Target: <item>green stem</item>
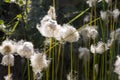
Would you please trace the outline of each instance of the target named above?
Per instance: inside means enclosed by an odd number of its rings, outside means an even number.
[[[56,7],[55,4],[56,4],[55,0],[53,0],[53,7],[55,8]]]
[[[117,7],[117,0],[115,0],[115,10]]]
[[[70,54],[71,58],[70,56],[71,60],[71,73],[70,80],[72,80],[72,76],[73,68],[73,62],[72,51],[72,44],[71,42],[70,49]]]
[[[61,42],[59,45],[58,54],[57,59],[58,57],[56,67],[56,80],[57,80],[57,75],[59,64],[60,57],[61,49]]]
[[[48,56],[50,59],[51,55],[52,43],[52,38],[50,38],[50,41],[49,50],[50,48]],[[48,66],[48,69],[46,71],[46,80],[49,80],[49,74],[50,68]],[[53,49],[55,47],[54,45]]]
[[[62,48],[63,52],[62,50],[62,61],[61,72],[60,78],[62,78],[59,80],[63,80],[62,77],[63,72],[64,60],[64,45]]]
[[[27,62],[26,62],[23,72],[22,76],[22,80],[24,80],[24,76],[26,72],[27,68]]]
[[[96,58],[96,51],[93,55],[93,80],[96,80],[96,72],[95,68]],[[95,46],[96,42],[94,39],[94,44]]]
[[[28,63],[30,63],[29,60],[30,59],[27,59],[28,71],[28,80],[30,80],[30,64]]]
[[[54,57],[55,55],[54,54],[55,46],[52,51],[52,80],[54,80],[55,74],[54,76],[54,72],[55,66],[54,68],[55,65],[55,61],[54,63],[55,59]]]
[[[11,73],[10,68],[10,62],[8,60],[8,76],[10,76],[10,71]],[[8,80],[10,80],[10,77],[8,77]]]
[[[88,80],[88,75],[87,64],[84,59],[83,63],[84,61],[85,71],[85,80]]]

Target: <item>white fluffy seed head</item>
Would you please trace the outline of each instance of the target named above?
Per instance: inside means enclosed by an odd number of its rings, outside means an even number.
[[[116,29],[116,30],[111,32],[110,34],[110,38],[114,40],[117,40],[120,44],[120,28]]]
[[[120,66],[120,56],[117,56],[117,60],[115,61],[114,66]]]
[[[64,33],[64,28],[60,26],[62,25],[59,25],[55,28],[57,29],[54,31],[54,38],[59,41],[63,40],[62,39],[62,37]]]
[[[42,53],[40,53],[32,55],[30,59],[32,68],[33,68],[33,71],[36,75],[39,71],[40,72],[45,68],[47,68],[50,62],[50,61],[46,59],[46,55]]]
[[[3,56],[1,64],[7,66],[9,64],[12,66],[14,66],[14,56],[10,54],[11,55],[7,55]]]
[[[120,75],[118,75],[118,79],[120,80]]]
[[[114,39],[110,39],[107,41],[107,45],[109,49],[113,43]]]
[[[89,33],[89,37],[93,39],[96,39],[98,36],[98,31],[94,28],[90,28]],[[93,27],[93,26],[92,25],[92,27]]]
[[[52,18],[47,15],[44,17],[43,18],[41,21],[41,25],[37,24],[37,28],[41,34],[42,36],[47,37],[53,37],[54,36],[54,32],[56,29],[56,28],[58,25],[56,20],[50,19]]]
[[[89,28],[87,27],[84,28],[79,31],[79,32],[82,37],[82,38],[84,42],[88,41],[89,37],[88,33],[89,35]]]
[[[3,77],[5,78],[3,79],[8,80],[14,80],[12,78],[12,74],[9,75]]]
[[[95,5],[96,1],[97,0],[87,0],[86,3],[90,6],[88,7],[93,7]]]
[[[84,17],[84,22],[89,22],[90,18],[90,16],[88,15]]]
[[[91,52],[92,53],[96,53],[96,46],[92,44],[90,48]]]
[[[117,19],[120,14],[120,13],[119,9],[115,9],[114,8],[113,13],[114,20],[118,20]]]
[[[89,53],[90,53],[89,49],[80,47],[78,50],[79,52],[79,57],[80,59],[84,59],[84,61],[89,61],[90,59]]]
[[[89,38],[96,39],[98,36],[97,26],[91,26],[87,25],[87,26],[80,30],[80,34],[82,37],[84,41],[91,39]]]
[[[50,42],[50,38],[45,38],[44,43],[46,46],[49,46]]]
[[[52,6],[50,6],[50,9],[48,11],[48,17],[49,15],[52,19],[56,19],[56,15],[55,8]]]
[[[120,57],[118,56],[117,55],[117,59],[114,64],[115,67],[114,72],[118,74],[119,76],[120,74]]]
[[[24,43],[18,46],[17,52],[21,57],[30,58],[30,57],[33,53],[34,51],[33,44],[30,42],[24,42]]]
[[[48,14],[44,16],[42,20],[41,21],[41,25],[37,24],[37,28],[41,34],[42,36],[47,37],[54,37],[54,31],[55,31],[57,26],[58,26],[56,19],[55,21],[56,17],[55,8],[51,6],[50,7],[49,11],[48,9]]]
[[[64,31],[62,36],[64,41],[73,42],[75,42],[79,40],[79,34],[77,30],[72,26],[67,24],[65,24],[64,23],[63,28]]]
[[[77,72],[76,71],[72,71],[72,74],[70,71],[68,75],[67,73],[67,80],[78,80]]]
[[[115,33],[116,36],[116,39],[119,40],[120,40],[120,29],[119,27],[116,31],[116,35]]]
[[[7,40],[3,41],[1,46],[0,47],[0,53],[4,55],[7,55],[15,53],[15,43],[14,45],[15,42],[11,40]]]
[[[101,54],[107,50],[108,50],[108,48],[106,44],[102,42],[98,42],[96,49],[96,52],[100,54]]]
[[[96,46],[95,45],[91,45],[91,52],[94,53],[102,54],[103,53],[109,49],[106,43],[102,42],[98,42]]]
[[[106,21],[108,18],[107,12],[105,11],[100,11],[100,15],[102,19],[102,20]]]
[[[115,40],[116,39],[115,35],[115,31],[112,31],[110,34],[110,38]]]
[[[105,0],[106,3],[111,4],[112,2],[112,0]]]
[[[115,67],[114,72],[119,75],[120,75],[120,67]]]

